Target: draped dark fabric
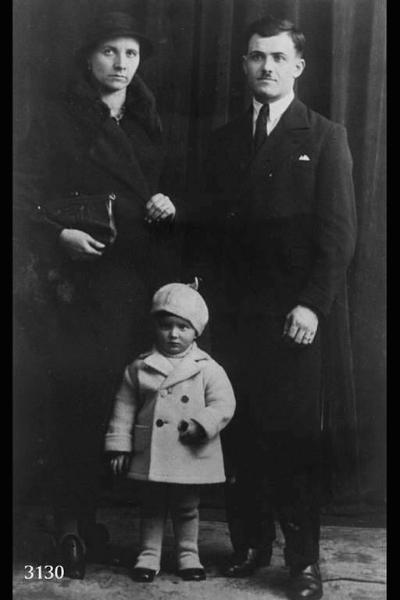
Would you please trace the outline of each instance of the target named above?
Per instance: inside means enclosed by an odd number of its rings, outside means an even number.
[[[246,23],[267,13],[295,21],[306,35],[306,68],[298,83],[297,94],[311,108],[346,126],[353,158],[359,232],[356,253],[350,270],[348,296],[338,299],[347,330],[338,332],[333,321],[329,326],[325,365],[329,365],[326,374],[323,398],[327,474],[335,501],[348,500],[382,501],[385,493],[385,193],[385,116],[386,7],[383,0],[59,0],[14,0],[14,125],[16,145],[25,138],[33,108],[43,94],[65,86],[71,57],[82,34],[84,20],[96,10],[106,8],[132,10],[142,22],[143,30],[156,42],[156,54],[140,66],[140,73],[156,95],[168,144],[166,189],[190,201],[191,193],[199,188],[210,132],[244,110],[249,100],[244,83],[241,60],[244,51],[242,37]],[[17,387],[19,413],[27,420],[24,402],[30,406],[39,401],[29,384],[23,384],[24,364],[27,378],[33,369],[21,319],[16,320],[16,369],[22,378]],[[32,453],[20,451],[16,452],[21,461]],[[24,294],[24,286],[17,283],[18,293]],[[40,444],[32,444],[35,452],[40,454]],[[18,352],[21,339],[24,344],[24,352]]]

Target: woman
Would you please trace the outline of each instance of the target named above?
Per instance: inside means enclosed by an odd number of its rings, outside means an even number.
[[[158,190],[163,154],[160,123],[153,95],[137,74],[139,63],[151,53],[152,45],[137,29],[133,16],[119,12],[110,12],[98,18],[86,33],[84,45],[77,55],[77,73],[63,98],[49,105],[32,128],[25,159],[20,159],[21,176],[18,180],[18,229],[22,236],[29,235],[37,275],[45,285],[45,323],[38,329],[42,346],[46,343],[48,364],[53,388],[51,403],[46,409],[52,441],[50,452],[52,459],[52,498],[57,535],[58,560],[64,565],[65,575],[74,578],[84,578],[87,552],[99,542],[95,517],[101,467],[102,442],[112,399],[124,367],[147,344],[149,303],[155,288],[178,277],[170,254],[176,206]],[[85,206],[102,196],[109,201],[114,235],[100,239],[91,231],[68,224],[68,211],[81,202]],[[61,203],[64,207],[60,215],[56,209]]]

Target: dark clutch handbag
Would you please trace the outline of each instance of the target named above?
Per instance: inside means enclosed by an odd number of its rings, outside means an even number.
[[[107,246],[111,245],[115,241],[117,234],[114,215],[114,205],[116,198],[115,194],[110,194],[78,195],[74,194],[69,196],[56,199],[46,207],[46,213],[49,219],[55,221],[64,227],[84,231],[100,242]]]

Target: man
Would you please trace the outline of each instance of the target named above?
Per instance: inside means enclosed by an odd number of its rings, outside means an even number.
[[[269,564],[275,537],[274,518],[278,517],[285,539],[285,561],[291,576],[290,598],[322,598],[323,590],[318,564],[319,556],[321,339],[325,325],[346,282],[346,270],[353,254],[356,229],[351,157],[344,128],[309,109],[294,96],[294,84],[305,68],[303,53],[305,38],[291,23],[266,17],[250,25],[247,34],[243,68],[253,99],[248,111],[213,134],[208,163],[208,186],[215,206],[213,238],[223,239],[218,252],[213,251],[213,260],[222,255],[220,275],[224,282],[225,303],[221,302],[214,319],[219,328],[214,343],[224,342],[219,351],[235,372],[239,406],[235,426],[231,428],[226,443],[226,463],[233,463],[233,476],[227,490],[228,521],[235,555],[226,575],[234,577],[250,575],[257,567]],[[227,326],[223,334],[222,320]]]

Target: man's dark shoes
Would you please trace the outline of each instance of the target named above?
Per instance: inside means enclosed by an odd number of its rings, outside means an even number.
[[[206,574],[204,569],[202,568],[188,568],[184,569],[180,569],[178,572],[179,576],[185,581],[201,581],[206,579]]]
[[[131,576],[134,581],[140,582],[144,582],[149,583],[153,581],[158,571],[151,569],[139,567],[134,567],[131,572]]]
[[[245,556],[235,556],[230,565],[225,571],[224,573],[226,577],[246,577],[252,575],[257,569],[265,566],[269,566],[272,554],[272,548],[265,550],[259,550],[250,548]]]
[[[322,598],[323,592],[322,582],[318,564],[316,563],[301,570],[299,569],[291,569],[291,586],[289,594],[289,598],[292,600],[318,600]]]
[[[85,548],[83,543],[79,536],[72,534],[68,534],[63,536],[59,544],[58,549],[59,559],[64,569],[64,576],[73,579],[83,579],[85,575],[86,562],[85,553]]]

